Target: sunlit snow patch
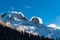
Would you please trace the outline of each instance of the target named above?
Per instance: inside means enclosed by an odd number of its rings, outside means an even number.
[[[31,20],[36,18],[37,21],[38,18],[39,24],[43,24],[43,22],[41,18],[34,16],[28,21],[33,21]]]

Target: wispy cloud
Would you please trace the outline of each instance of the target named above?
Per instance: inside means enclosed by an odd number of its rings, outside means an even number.
[[[25,5],[25,9],[26,8],[30,9],[32,7],[28,5]]]
[[[10,7],[11,10],[12,8],[12,10],[16,8],[12,7]]]

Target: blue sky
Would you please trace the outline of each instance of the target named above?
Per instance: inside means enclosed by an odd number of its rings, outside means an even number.
[[[14,11],[19,11],[23,13],[24,13],[25,16],[29,19],[33,16],[37,16],[41,18],[42,18],[44,24],[49,24],[53,23],[59,25],[60,23],[60,0],[0,0],[0,14],[1,12]]]

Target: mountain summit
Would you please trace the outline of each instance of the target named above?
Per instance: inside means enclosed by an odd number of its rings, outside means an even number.
[[[38,17],[34,16],[29,20],[32,22],[38,24],[42,24],[42,19]]]
[[[55,28],[49,27],[43,24],[42,19],[38,17],[34,17],[36,16],[32,17],[30,20],[26,20],[28,19],[22,14],[24,13],[20,12],[13,11],[9,13],[4,13],[0,15],[0,21],[2,21],[8,26],[10,26],[8,27],[16,30],[20,32],[22,31],[25,32],[30,33],[34,35],[45,36],[45,37],[54,38],[54,39],[58,37],[59,39],[60,37],[60,35],[59,37],[60,33],[60,31],[59,33],[60,29],[55,29],[57,30],[53,29]]]

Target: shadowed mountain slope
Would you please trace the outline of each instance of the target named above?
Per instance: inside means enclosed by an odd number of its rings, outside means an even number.
[[[44,36],[40,37],[39,35],[37,36],[35,36],[31,34],[29,34],[25,32],[23,33],[24,32],[19,32],[10,28],[9,28],[2,22],[0,22],[0,40],[55,40],[53,39],[45,38]]]

